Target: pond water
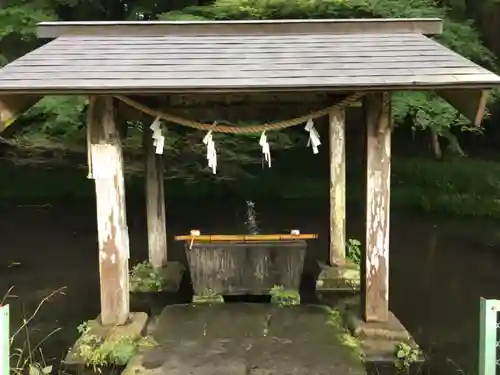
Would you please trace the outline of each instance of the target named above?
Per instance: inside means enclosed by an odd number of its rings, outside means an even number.
[[[479,325],[479,297],[500,298],[500,235],[497,222],[467,218],[447,218],[405,214],[397,211],[391,213],[390,298],[391,308],[432,358],[432,374],[446,375],[456,374],[458,369],[470,374],[476,372]],[[99,293],[95,205],[93,201],[61,201],[56,203],[41,205],[10,204],[0,210],[0,270],[0,295],[14,285],[13,296],[8,299],[12,309],[12,329],[18,326],[23,316],[29,317],[42,299],[58,288],[65,287],[62,292],[51,297],[41,308],[31,323],[32,343],[59,328],[43,345],[47,358],[61,357],[77,336],[76,328],[82,321],[93,318],[99,314]],[[256,202],[257,221],[261,233],[288,232],[292,229],[300,229],[302,233],[319,233],[320,239],[309,244],[306,269],[318,258],[327,258],[328,206],[325,202],[274,201],[270,202]],[[227,201],[183,202],[169,202],[167,218],[169,234],[188,234],[190,229],[197,228],[203,233],[240,233],[244,231],[245,201]],[[132,264],[147,258],[144,206],[142,202],[129,202],[128,210]],[[350,209],[348,217],[348,237],[363,239],[363,212]],[[183,244],[170,242],[170,258],[183,261]],[[308,279],[306,270],[306,289],[314,284],[312,278]]]

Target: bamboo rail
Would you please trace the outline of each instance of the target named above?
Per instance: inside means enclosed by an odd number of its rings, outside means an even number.
[[[290,234],[269,234],[267,235],[194,235],[183,235],[175,236],[175,241],[199,241],[212,242],[221,241],[219,242],[228,241],[242,241],[246,242],[255,241],[294,240],[304,240],[317,239],[319,235],[315,234],[300,234],[296,235]]]

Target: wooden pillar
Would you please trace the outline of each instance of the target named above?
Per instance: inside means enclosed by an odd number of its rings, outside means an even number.
[[[367,180],[366,223],[366,239],[364,277],[364,317],[366,321],[388,321],[389,308],[389,231],[390,195],[391,126],[391,106],[389,93],[374,93],[366,96],[365,103],[365,109],[367,125]]]
[[[122,325],[128,320],[130,311],[129,304],[129,276],[128,272],[129,248],[129,239],[126,215],[122,149],[120,137],[115,122],[114,104],[112,96],[92,96],[90,99],[88,119],[89,135],[89,147],[92,177],[95,181],[97,209],[101,306],[101,325]]]
[[[330,265],[344,265],[346,256],[346,231],[345,227],[346,207],[346,182],[345,137],[345,113],[344,109],[335,109],[329,114],[330,166],[330,240],[329,261]]]
[[[167,261],[167,243],[165,205],[163,171],[163,155],[156,154],[153,144],[152,134],[147,128],[144,132],[144,144],[146,155],[146,185],[145,189],[146,193],[147,220],[148,236],[148,248],[149,260],[153,267],[158,268],[163,267]]]

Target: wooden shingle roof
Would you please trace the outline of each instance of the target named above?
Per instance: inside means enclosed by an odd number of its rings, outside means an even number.
[[[161,31],[159,27],[141,28],[153,32],[133,32],[132,26],[128,29],[114,28],[112,32],[104,25],[92,35],[87,29],[69,27],[67,22],[60,33],[54,33],[55,29],[42,26],[40,35],[58,38],[0,69],[0,93],[14,92],[21,93],[123,93],[225,91],[297,90],[352,90],[462,88],[489,88],[500,84],[500,77],[464,58],[426,36],[418,28],[384,28],[377,32],[361,28],[362,32],[322,32],[316,28],[302,29],[298,32],[262,32],[263,26],[248,27],[237,35],[215,29],[215,33],[200,33],[200,24],[197,31],[185,33]]]

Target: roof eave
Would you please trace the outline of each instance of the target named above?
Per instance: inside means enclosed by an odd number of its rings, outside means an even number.
[[[55,88],[51,87],[37,88],[0,88],[0,95],[14,94],[19,95],[63,95],[67,94],[78,95],[83,95],[104,94],[108,95],[131,94],[168,94],[187,93],[191,94],[212,93],[247,93],[289,92],[293,91],[298,92],[348,92],[359,91],[363,92],[384,91],[423,91],[446,90],[490,90],[496,87],[500,87],[500,80],[489,82],[443,83],[416,83],[412,85],[402,85],[352,86],[334,86],[330,85],[310,87],[306,86],[274,87],[270,86],[262,87],[238,87],[234,86],[220,87],[185,87],[179,88],[159,87],[155,88],[147,87],[115,87],[111,86],[91,87],[79,87]]]

